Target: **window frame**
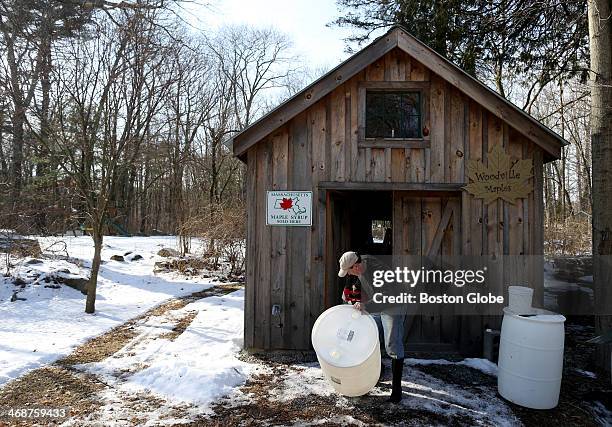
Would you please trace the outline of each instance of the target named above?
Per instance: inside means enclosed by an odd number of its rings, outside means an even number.
[[[431,133],[429,118],[429,96],[430,82],[359,82],[358,95],[359,99],[358,106],[358,147],[363,148],[426,148],[430,147],[430,133],[426,136],[422,135],[424,128],[429,128]],[[419,92],[421,119],[421,137],[413,138],[386,138],[382,137],[374,138],[365,138],[366,111],[366,92],[396,92],[398,91]]]

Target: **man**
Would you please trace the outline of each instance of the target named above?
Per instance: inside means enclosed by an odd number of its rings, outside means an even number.
[[[375,271],[385,271],[391,269],[375,257],[368,255],[361,256],[352,251],[343,253],[339,261],[340,268],[338,276],[344,278],[347,274],[357,276],[361,284],[361,302],[353,305],[357,309],[367,311],[372,314],[384,339],[385,350],[392,360],[392,392],[388,401],[394,403],[400,402],[402,398],[401,378],[403,373],[404,355],[403,337],[404,333],[404,315],[401,308],[388,306],[383,306],[371,300],[375,292],[383,292],[387,289],[392,289],[393,283],[387,284],[383,287],[378,289],[373,285],[373,276]]]

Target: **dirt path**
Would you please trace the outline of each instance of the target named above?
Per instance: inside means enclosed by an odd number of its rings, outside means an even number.
[[[120,391],[112,384],[96,375],[82,371],[76,366],[88,363],[98,362],[116,356],[121,349],[123,357],[129,357],[129,350],[144,340],[163,339],[174,340],[187,328],[196,315],[195,311],[183,311],[184,307],[193,302],[207,297],[224,295],[240,289],[243,285],[235,284],[225,284],[168,301],[117,327],[91,340],[75,349],[71,354],[50,365],[34,370],[6,384],[0,391],[0,408],[55,408],[62,407],[68,409],[70,418],[18,419],[5,416],[0,419],[0,425],[30,426],[35,425],[53,425],[60,424],[68,421],[67,425],[109,425],[104,421],[110,419],[125,425],[138,425],[150,420],[167,418],[185,422],[184,414],[189,413],[189,406],[171,405],[150,394],[142,393],[126,394]],[[142,326],[157,318],[165,321],[165,328],[143,333],[139,331]],[[118,383],[143,367],[141,366],[130,366],[129,372],[114,372]]]

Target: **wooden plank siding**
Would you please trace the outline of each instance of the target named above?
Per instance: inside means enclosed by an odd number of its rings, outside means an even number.
[[[266,192],[271,188],[272,180],[272,174],[266,173],[256,180],[257,192],[256,206],[257,218],[257,227],[254,235],[256,239],[256,278],[260,283],[267,282],[269,286],[261,287],[257,286],[255,294],[256,314],[255,334],[254,341],[256,347],[269,348],[271,336],[270,332],[271,326],[271,288],[270,284],[272,255],[271,248],[271,228],[265,226]],[[257,171],[266,171],[269,164],[273,163],[272,146],[272,141],[269,139],[257,145]]]
[[[362,70],[247,150],[246,204],[248,216],[245,315],[245,347],[249,349],[286,349],[309,350],[310,333],[315,320],[333,298],[326,294],[326,283],[333,279],[338,260],[328,258],[332,247],[329,241],[335,230],[326,229],[336,223],[330,216],[329,183],[345,184],[347,191],[368,184],[383,191],[402,191],[393,197],[393,239],[397,253],[421,253],[433,242],[435,230],[421,223],[440,223],[447,203],[453,203],[453,216],[448,218],[449,230],[435,239],[441,241],[442,255],[461,255],[487,256],[491,261],[488,277],[500,285],[526,283],[536,288],[534,302],[542,298],[542,268],[537,262],[518,258],[502,263],[502,255],[542,254],[543,234],[541,173],[544,156],[543,150],[505,122],[403,51],[395,48]],[[364,82],[426,82],[428,117],[422,124],[429,132],[429,144],[423,147],[359,147],[360,126],[363,122],[359,86]],[[533,159],[535,191],[515,204],[499,201],[487,205],[458,188],[467,181],[467,160],[487,160],[487,153],[494,144],[501,144],[514,158]],[[485,326],[498,327],[498,319],[484,316],[463,316],[455,322],[431,317],[412,320],[411,328],[418,328],[420,336],[429,341],[448,340],[446,326],[458,329],[453,338],[467,355],[480,352],[482,331]],[[312,227],[275,227],[266,225],[266,190],[313,191]],[[449,202],[432,192],[417,203],[405,195],[416,189],[421,192],[448,184],[458,197]],[[419,230],[418,243],[413,235],[405,234],[408,227]],[[281,306],[280,316],[272,316],[272,307],[276,304]]]
[[[290,323],[284,326],[290,330],[292,346],[296,348],[308,348],[310,339],[309,335],[302,332],[311,328],[311,294],[312,284],[311,275],[312,263],[310,259],[311,249],[311,230],[306,227],[288,227],[288,242],[290,250],[288,260],[289,268],[291,273],[288,277],[290,296],[289,304],[284,307],[290,309]],[[312,137],[307,119],[307,112],[303,112],[289,123],[289,138],[290,144],[289,149],[292,172],[290,176],[292,183],[290,190],[310,190],[312,186],[312,153],[311,149]]]
[[[285,305],[285,300],[287,273],[287,228],[283,227],[271,227],[271,275],[270,279],[271,287],[271,305]],[[272,186],[272,190],[282,190],[286,189],[289,181],[288,160],[289,149],[288,132],[279,132],[271,137],[272,141],[272,163],[273,167],[272,172],[273,179]],[[276,318],[272,318],[270,324],[270,346],[273,348],[278,348],[284,345],[285,336],[283,327],[286,322],[285,317],[287,312],[281,311],[280,315]]]
[[[257,262],[254,262],[257,256],[256,244],[257,218],[256,203],[257,197],[261,197],[256,188],[256,180],[258,176],[257,163],[257,146],[252,146],[247,153],[246,194],[247,231],[246,254],[246,263],[245,268],[246,272],[245,283],[245,311],[244,334],[244,344],[245,348],[255,348],[255,326],[257,315],[257,306],[255,303],[255,296],[257,289],[262,284],[255,278]]]

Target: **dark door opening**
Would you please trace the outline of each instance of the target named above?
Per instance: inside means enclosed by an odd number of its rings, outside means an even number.
[[[393,211],[393,193],[389,191],[375,191],[336,190],[328,191],[327,202],[327,221],[328,226],[327,251],[327,280],[325,306],[329,307],[342,303],[341,297],[346,278],[337,277],[339,257],[346,251],[355,251],[361,254],[392,255],[393,251],[392,235]]]

